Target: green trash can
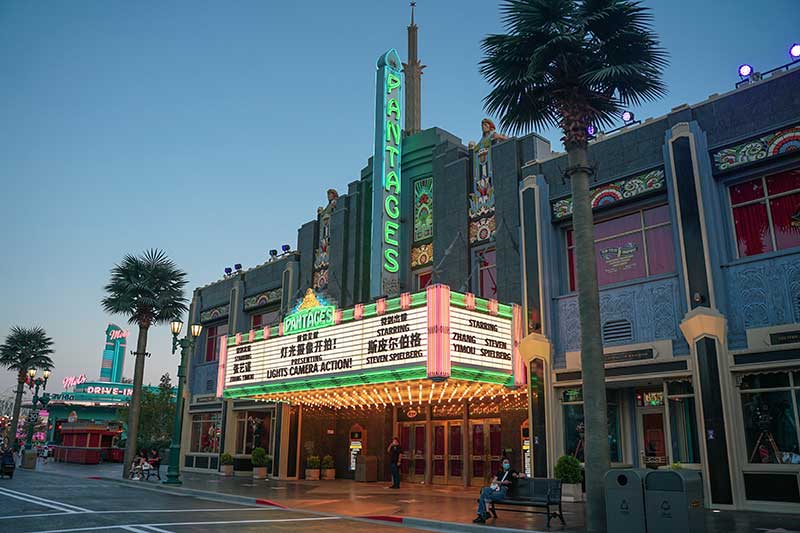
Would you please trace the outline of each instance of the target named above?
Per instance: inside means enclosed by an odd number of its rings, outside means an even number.
[[[616,532],[637,533],[646,531],[646,522],[644,502],[644,481],[647,474],[647,469],[634,469],[612,469],[607,472],[604,482],[605,486],[607,532]]]
[[[699,471],[685,469],[674,470],[655,470],[648,473],[645,478],[645,500],[647,528],[648,533],[672,533],[676,531],[683,533],[702,533],[706,531],[704,514],[702,478]]]

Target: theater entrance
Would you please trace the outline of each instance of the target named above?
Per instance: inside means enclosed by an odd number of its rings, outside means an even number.
[[[462,421],[433,421],[433,455],[432,459],[433,471],[433,484],[439,484],[463,485],[464,455],[464,434]]]
[[[500,469],[502,457],[502,444],[500,419],[488,419],[486,420],[470,420],[469,426],[470,460],[469,464],[471,485],[476,486],[486,486],[496,472]]]
[[[400,441],[402,450],[401,463],[401,480],[409,482],[424,482],[426,470],[426,422],[409,422],[400,424]]]

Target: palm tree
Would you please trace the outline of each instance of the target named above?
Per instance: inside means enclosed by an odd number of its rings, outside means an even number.
[[[27,328],[18,326],[14,326],[2,345],[0,345],[0,366],[12,371],[16,371],[18,376],[18,382],[13,409],[11,425],[6,429],[7,436],[16,444],[16,432],[18,425],[24,387],[26,382],[28,369],[33,368],[44,370],[52,370],[53,364],[50,355],[54,353],[52,348],[53,342],[44,329],[40,327]],[[10,428],[11,434],[7,435]]]
[[[121,262],[112,268],[110,281],[104,288],[107,294],[102,300],[102,306],[107,313],[127,315],[130,323],[137,325],[139,329],[135,357],[135,366],[133,384],[133,392],[130,403],[127,430],[128,434],[122,476],[126,477],[136,451],[139,424],[144,367],[148,332],[151,326],[167,323],[181,316],[187,309],[183,288],[187,282],[185,273],[160,250],[153,249],[145,252],[139,257],[127,254]]]
[[[637,1],[621,0],[507,0],[501,8],[506,35],[489,35],[482,44],[485,55],[481,62],[481,72],[493,88],[484,100],[487,111],[500,117],[500,125],[514,133],[549,127],[560,127],[567,154],[566,177],[571,179],[580,326],[586,444],[585,465],[587,492],[587,531],[605,530],[603,491],[603,476],[609,467],[605,383],[600,325],[599,298],[594,248],[594,232],[588,182],[593,174],[588,157],[589,126],[610,125],[624,108],[663,96],[666,92],[661,77],[668,59],[651,27],[652,14]]]

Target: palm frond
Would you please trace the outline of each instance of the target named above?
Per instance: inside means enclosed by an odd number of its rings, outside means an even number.
[[[51,369],[53,365],[50,355],[54,353],[53,347],[53,340],[48,336],[43,328],[37,326],[28,328],[14,325],[0,348],[0,366],[15,371],[24,371],[30,368]]]

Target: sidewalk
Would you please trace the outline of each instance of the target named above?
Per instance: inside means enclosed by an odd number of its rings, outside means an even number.
[[[504,530],[547,531],[545,515],[498,511],[498,520],[490,519],[485,527],[473,527],[478,489],[418,484],[404,484],[400,490],[388,490],[385,483],[359,483],[349,480],[321,481],[299,481],[255,480],[245,477],[223,477],[210,474],[183,473],[181,490],[205,497],[223,497],[244,498],[261,503],[311,512],[395,521],[418,528],[446,527],[451,531],[493,531]],[[757,513],[738,511],[713,512],[707,511],[706,524],[708,532],[742,533],[763,532],[800,532],[800,515]],[[41,471],[84,477],[120,478],[121,464],[108,464],[93,466],[52,463],[46,465],[38,464]],[[550,532],[575,532],[583,530],[583,504],[564,503],[565,527],[556,519],[552,519]],[[152,479],[150,482],[133,482],[156,489],[163,486]],[[162,479],[167,468],[162,467]]]

